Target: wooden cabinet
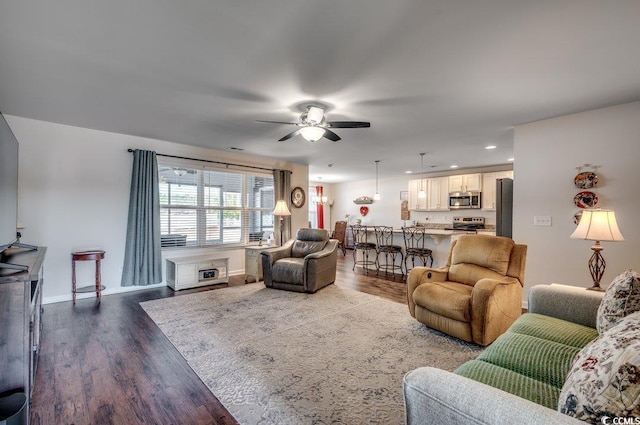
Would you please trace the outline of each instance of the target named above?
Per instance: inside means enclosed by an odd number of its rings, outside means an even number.
[[[481,173],[477,173],[475,174],[469,174],[450,176],[449,179],[449,192],[472,192],[481,191],[482,183]]]
[[[426,192],[427,190],[427,179],[413,179],[409,180],[408,199],[409,206],[409,210],[418,211],[427,211],[427,196],[420,198],[419,193],[421,189]]]
[[[168,286],[177,291],[183,289],[191,288],[222,283],[228,283],[228,258],[213,258],[210,256],[199,256],[172,258],[166,260],[166,266],[167,282]]]
[[[486,210],[491,211],[496,209],[496,180],[502,178],[509,178],[513,179],[514,174],[512,169],[507,171],[503,171],[486,173],[482,173],[482,187],[481,204],[482,210]]]
[[[449,177],[440,177],[438,178],[433,178],[427,179],[427,211],[449,211]]]
[[[278,247],[260,246],[245,246],[245,283],[249,282],[247,277],[252,276],[255,282],[261,281],[263,277],[262,265],[262,261],[261,257],[260,252],[264,250],[268,250],[277,248]]]
[[[17,392],[24,392],[27,399],[24,415],[27,425],[29,421],[29,407],[34,384],[40,348],[40,336],[42,328],[42,307],[43,263],[46,251],[46,247],[37,247],[36,249],[10,248],[2,258],[3,262],[28,266],[28,271],[18,271],[0,268],[0,321],[3,325],[0,337],[0,394],[8,395]]]

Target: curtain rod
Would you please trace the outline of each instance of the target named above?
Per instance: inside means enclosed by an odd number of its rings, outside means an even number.
[[[189,160],[211,163],[219,164],[229,166],[235,166],[261,170],[271,171],[275,171],[274,169],[254,166],[253,166],[217,161],[211,160],[192,158],[172,155],[155,153],[158,156],[168,157],[171,158]],[[134,149],[129,148],[127,152],[133,153]]]

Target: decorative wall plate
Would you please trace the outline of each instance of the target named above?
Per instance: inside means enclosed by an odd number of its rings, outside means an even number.
[[[582,172],[577,174],[574,179],[574,183],[577,188],[584,189],[588,189],[592,188],[596,186],[598,182],[598,176],[593,172]]]
[[[582,216],[583,212],[582,211],[578,211],[574,214],[573,219],[573,221],[575,225],[578,225]]]
[[[304,189],[300,187],[296,187],[292,190],[291,195],[291,202],[294,207],[299,208],[303,207],[305,203],[306,198]]]
[[[577,207],[582,208],[586,208],[595,207],[598,202],[598,196],[594,192],[588,191],[582,191],[575,195],[574,199],[574,203]]]
[[[367,215],[369,211],[369,208],[366,206],[361,206],[359,210],[360,210],[360,212],[363,217]]]

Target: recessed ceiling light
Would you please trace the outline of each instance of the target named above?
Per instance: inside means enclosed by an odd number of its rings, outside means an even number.
[[[458,168],[458,165],[453,164],[454,165],[452,165],[449,167],[453,169]]]
[[[485,147],[486,150],[490,150],[495,149],[498,147],[495,145],[489,145]]]
[[[412,174],[412,171],[410,170],[405,171],[406,174]]]
[[[508,161],[513,162],[514,160],[514,158],[509,158]]]

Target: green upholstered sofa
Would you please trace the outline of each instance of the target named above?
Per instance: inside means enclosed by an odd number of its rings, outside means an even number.
[[[453,373],[429,367],[420,368],[408,373],[404,379],[406,424],[425,424],[429,423],[448,424],[567,424],[584,423],[556,411],[559,395],[574,357],[585,345],[598,336],[596,325],[597,310],[602,298],[602,293],[569,286],[552,284],[535,286],[530,290],[528,312],[515,321],[512,326],[479,356],[456,369]]]

